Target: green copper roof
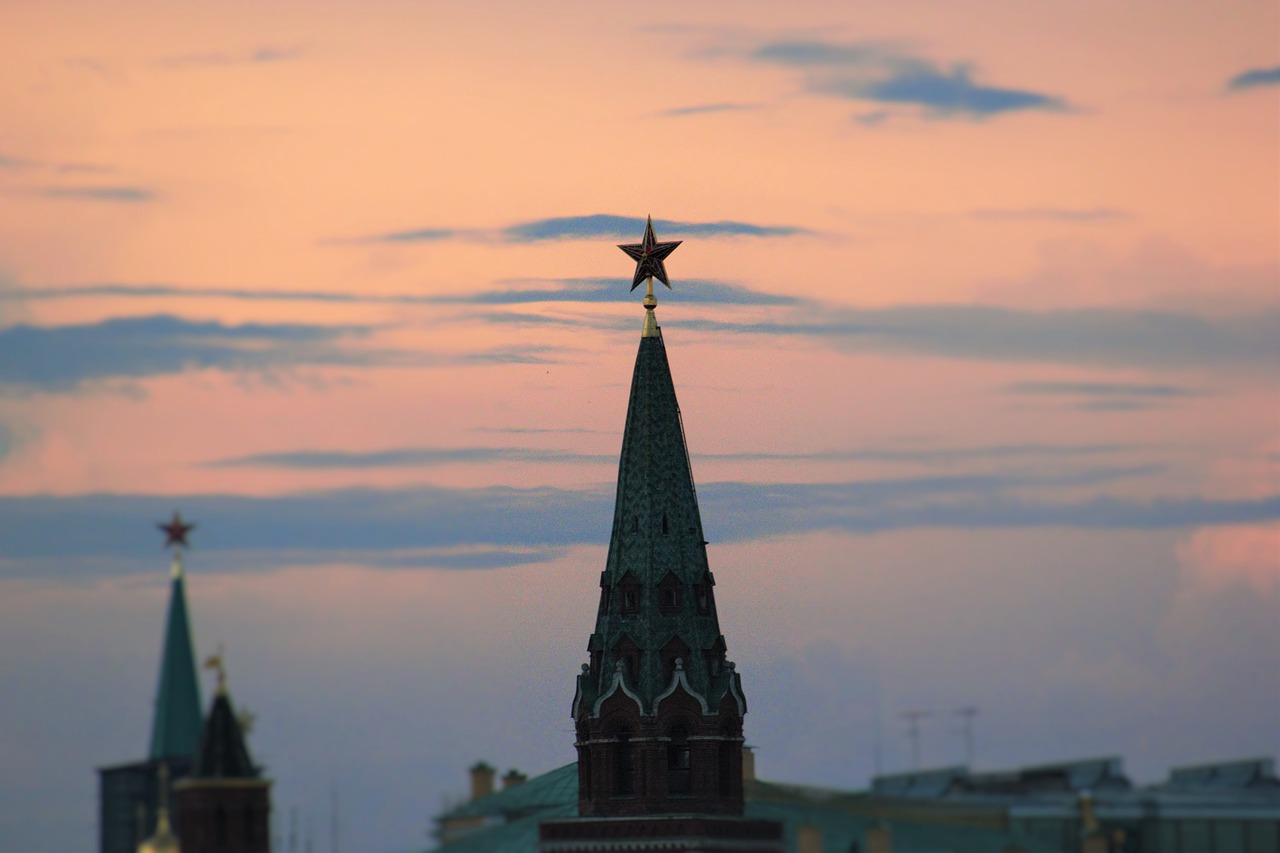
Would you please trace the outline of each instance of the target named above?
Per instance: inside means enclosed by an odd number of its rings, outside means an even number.
[[[155,707],[149,756],[153,759],[189,758],[195,755],[199,742],[202,722],[201,705],[192,638],[186,602],[183,573],[180,560],[175,558],[170,600]]]
[[[611,690],[623,648],[638,648],[638,667],[629,673],[623,685],[640,699],[645,713],[653,713],[654,702],[674,683],[669,664],[662,657],[675,647],[688,650],[680,656],[688,686],[714,707],[730,688],[741,695],[736,674],[718,663],[724,648],[716,614],[702,526],[681,418],[661,331],[641,338],[634,370],[620,460],[612,535],[601,585],[606,591],[589,647],[597,665],[579,679],[578,702],[591,703]]]

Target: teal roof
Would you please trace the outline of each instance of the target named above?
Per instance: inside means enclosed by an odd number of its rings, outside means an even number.
[[[715,665],[725,649],[715,610],[705,540],[681,417],[661,330],[656,335],[642,337],[636,358],[620,458],[612,534],[601,585],[606,592],[589,647],[600,664],[579,679],[579,697],[588,707],[611,687],[623,656],[614,650],[632,647],[639,652],[638,669],[627,677],[626,687],[641,699],[646,713],[653,712],[653,703],[673,682],[661,659],[664,648],[686,648],[688,654],[681,654],[686,682],[714,708],[732,685],[741,697],[739,679],[730,667]],[[659,591],[667,586],[674,587],[676,606],[663,606]],[[638,607],[628,609],[624,595],[628,587],[638,591]],[[695,588],[705,585],[704,606],[695,603]]]
[[[151,759],[190,758],[194,756],[199,745],[202,723],[201,704],[192,637],[185,595],[184,578],[180,561],[175,560],[170,599],[155,706],[149,755]]]
[[[487,825],[435,849],[440,853],[536,853],[538,849],[538,825],[545,820],[577,817],[576,762],[562,767],[518,785],[465,804],[442,815],[438,821],[485,817]],[[780,821],[783,825],[786,850],[794,852],[801,827],[816,826],[821,830],[823,853],[846,853],[855,840],[865,849],[865,834],[877,821],[852,810],[866,805],[865,795],[846,791],[771,783],[757,780],[747,784],[745,817]],[[897,820],[890,821],[894,853],[993,853],[1015,846],[1028,853],[1060,853],[1056,846],[1015,834],[987,829]]]

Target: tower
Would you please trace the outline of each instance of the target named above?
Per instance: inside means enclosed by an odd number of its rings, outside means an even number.
[[[261,778],[260,769],[254,765],[245,740],[245,725],[235,712],[226,685],[225,672],[220,654],[210,658],[205,666],[218,670],[218,681],[215,696],[201,734],[198,752],[190,775],[176,784],[177,812],[181,822],[180,840],[183,853],[269,853],[270,781]]]
[[[714,587],[680,413],[661,330],[657,323],[653,277],[670,287],[663,261],[681,243],[657,241],[649,219],[641,243],[619,247],[638,262],[631,289],[646,281],[645,318],[633,375],[620,458],[614,518],[594,628],[572,705],[578,756],[578,819],[542,823],[540,837],[543,852],[612,850],[619,839],[645,839],[650,846],[628,846],[627,850],[767,851],[777,849],[782,828],[776,822],[744,819],[743,814],[743,715],[748,711],[740,676],[728,660],[715,606]]]
[[[141,761],[99,769],[100,778],[99,853],[135,853],[139,843],[157,825],[162,786],[166,797],[173,782],[189,773],[199,741],[202,720],[194,648],[186,598],[182,549],[188,547],[187,536],[195,525],[186,523],[176,511],[171,521],[157,525],[166,536],[165,546],[172,546],[170,593],[157,689],[155,697],[148,757]],[[175,815],[174,830],[181,831],[180,823]]]

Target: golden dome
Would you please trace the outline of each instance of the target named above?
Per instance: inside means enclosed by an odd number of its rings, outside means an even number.
[[[181,853],[178,838],[172,833],[167,809],[161,808],[158,813],[156,831],[151,837],[141,842],[137,849],[137,853]]]

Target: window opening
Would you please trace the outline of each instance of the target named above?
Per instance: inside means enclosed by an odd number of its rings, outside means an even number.
[[[691,763],[688,730],[682,726],[675,726],[670,733],[670,741],[668,745],[668,792],[670,796],[687,796],[691,794]]]

